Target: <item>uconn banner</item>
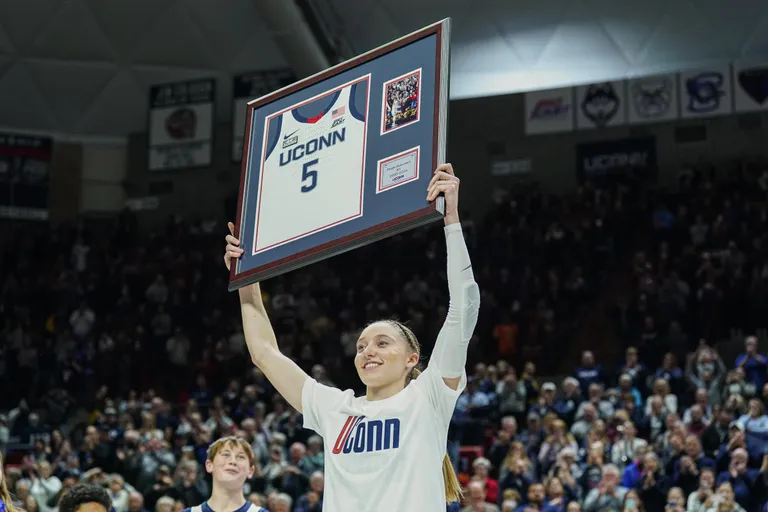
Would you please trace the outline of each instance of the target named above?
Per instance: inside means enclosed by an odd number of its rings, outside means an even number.
[[[7,133],[0,133],[0,218],[7,218],[33,220],[47,220],[48,214],[49,176],[53,142],[51,138]]]
[[[654,137],[645,137],[641,138],[631,138],[580,144],[576,146],[576,162],[577,178],[579,182],[586,180],[617,179],[625,179],[631,181],[644,181],[656,178],[657,164],[656,142]]]
[[[149,136],[148,167],[150,171],[163,171],[210,166],[212,162],[212,147],[214,116],[215,86],[214,79],[201,79],[153,86],[150,91]]]

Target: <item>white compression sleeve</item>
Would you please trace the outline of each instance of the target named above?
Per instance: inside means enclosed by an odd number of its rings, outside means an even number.
[[[462,375],[466,366],[468,346],[477,322],[480,300],[480,292],[474,277],[468,252],[460,224],[456,223],[444,227],[447,250],[447,276],[450,302],[446,319],[438,335],[429,365],[436,365],[442,378],[456,378]]]

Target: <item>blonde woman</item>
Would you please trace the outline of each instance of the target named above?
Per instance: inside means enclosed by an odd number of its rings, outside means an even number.
[[[588,493],[599,486],[602,476],[602,471],[606,457],[605,445],[601,441],[596,441],[589,445],[586,460],[586,464],[579,483],[584,492]]]
[[[718,486],[716,493],[711,496],[704,504],[704,512],[746,512],[743,507],[736,502],[733,489],[729,482],[724,482]]]
[[[606,448],[610,447],[611,443],[611,439],[608,433],[608,429],[604,420],[596,420],[592,426],[588,434],[588,440],[590,444],[596,442],[602,442]]]
[[[501,512],[514,512],[516,511],[521,500],[520,493],[512,489],[507,489],[503,494],[502,499]]]
[[[571,448],[566,448],[559,453],[555,464],[549,472],[549,477],[553,476],[559,478],[566,490],[566,493],[571,495],[575,499],[579,498],[581,493],[580,487],[577,483],[577,479],[581,478],[583,470],[578,462],[577,453]]]
[[[14,506],[11,496],[6,483],[4,462],[2,453],[0,451],[0,508],[6,512],[19,512]]]
[[[538,459],[542,473],[548,473],[551,467],[556,461],[558,453],[567,448],[571,448],[574,452],[578,449],[578,445],[573,435],[569,433],[565,422],[559,419],[554,419],[550,425],[550,434],[546,437],[539,450]]]
[[[156,438],[162,438],[163,435],[161,431],[157,428],[155,415],[151,411],[146,411],[141,414],[141,425],[139,431],[142,439],[146,441]]]
[[[131,486],[126,484],[122,476],[118,474],[112,474],[108,480],[108,490],[113,506],[115,512],[128,512],[128,499],[130,494],[136,490]]]
[[[596,443],[600,443],[604,450],[604,457],[606,461],[610,461],[612,441],[608,433],[606,423],[602,420],[597,420],[590,429],[583,443],[586,453],[590,452],[588,448],[592,446]]]
[[[501,470],[501,475],[499,481],[499,489],[503,496],[507,490],[513,490],[517,492],[521,495],[525,495],[526,491],[534,476],[533,465],[526,455],[525,449],[521,442],[516,441],[511,444],[508,454],[503,463]]]
[[[325,442],[325,484],[323,507],[328,512],[352,510],[381,511],[400,510],[445,511],[447,504],[461,499],[461,488],[446,450],[449,424],[457,403],[465,389],[467,352],[477,321],[480,304],[480,291],[475,279],[458,212],[459,180],[450,164],[441,164],[435,171],[426,191],[425,201],[431,202],[442,194],[445,200],[444,233],[446,248],[446,272],[449,298],[446,318],[437,337],[427,367],[420,371],[421,346],[412,330],[395,319],[385,319],[371,323],[359,334],[353,365],[366,389],[365,395],[357,396],[352,389],[343,390],[318,382],[281,351],[264,305],[258,283],[239,288],[244,335],[251,359],[285,400],[303,415],[303,427],[319,434]],[[230,222],[224,261],[228,271],[251,246],[235,238],[235,226]]]
[[[518,441],[513,441],[504,460],[500,469],[500,480],[504,480],[508,473],[522,474],[529,477],[533,477],[533,465],[526,453],[524,445]]]
[[[173,507],[175,503],[174,499],[166,495],[161,497],[157,502],[155,508],[155,512],[172,512]]]
[[[677,396],[671,393],[670,385],[664,378],[659,378],[655,380],[652,388],[653,394],[646,399],[645,412],[646,416],[651,414],[651,401],[654,396],[660,397],[665,408],[670,413],[677,413],[678,407]]]

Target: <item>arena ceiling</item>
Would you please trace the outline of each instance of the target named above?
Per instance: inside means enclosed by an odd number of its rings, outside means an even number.
[[[150,85],[182,79],[216,76],[219,80],[217,114],[225,123],[230,117],[232,74],[288,65],[260,18],[254,0],[0,0],[0,127],[61,134],[120,135],[146,130],[147,91]],[[546,0],[322,0],[331,2],[356,53],[360,53],[449,15],[453,20],[451,92],[454,100],[669,71],[723,61],[768,58],[768,12],[759,0]]]
[[[344,23],[347,36],[356,49],[366,50],[441,18],[450,16],[453,20],[451,84],[451,98],[456,99],[486,96],[665,72],[743,58],[761,58],[768,62],[768,10],[761,0],[385,0],[332,0]]]
[[[122,135],[146,130],[148,88],[154,84],[187,79],[213,76],[217,78],[217,110],[223,121],[230,118],[231,76],[238,72],[253,71],[287,65],[265,26],[260,22],[254,0],[0,0],[0,126],[48,131],[63,134]]]

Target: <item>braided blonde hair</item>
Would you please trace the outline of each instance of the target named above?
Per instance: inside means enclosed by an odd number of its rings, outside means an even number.
[[[446,453],[442,462],[442,470],[445,486],[445,497],[447,503],[457,502],[461,502],[463,495],[462,489],[448,454]],[[398,321],[389,319],[382,322],[392,326],[399,331],[403,339],[416,354],[421,358],[421,347],[416,336],[410,328]],[[405,381],[406,386],[421,374],[420,364],[416,364],[406,376]]]

